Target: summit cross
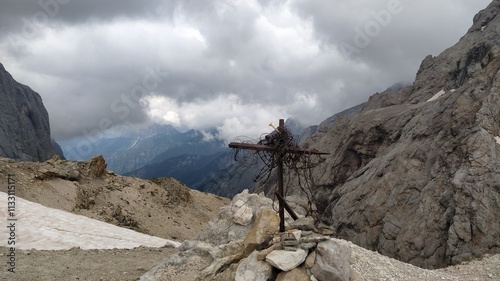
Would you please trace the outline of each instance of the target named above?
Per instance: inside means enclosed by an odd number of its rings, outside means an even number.
[[[279,204],[279,215],[280,221],[279,232],[285,232],[285,226],[284,211],[286,204],[284,197],[283,172],[283,155],[278,153],[277,157],[278,179],[278,189],[276,193],[278,198]],[[232,142],[228,144],[230,148],[250,150],[266,152],[271,152],[278,151],[278,147],[272,142],[269,144],[252,144],[244,143]],[[284,153],[298,154],[319,155],[326,155],[331,153],[322,152],[314,150],[302,149],[298,147],[291,147],[283,150]],[[284,119],[280,119],[278,128],[274,128],[278,134],[282,134],[287,133],[284,124]]]

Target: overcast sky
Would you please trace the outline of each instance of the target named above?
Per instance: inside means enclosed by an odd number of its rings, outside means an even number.
[[[152,121],[171,124],[179,128],[219,128],[220,137],[230,140],[239,135],[256,136],[268,129],[267,124],[280,118],[294,117],[306,125],[315,124],[342,110],[366,101],[369,96],[398,82],[412,82],[423,58],[428,54],[437,55],[458,41],[470,27],[474,15],[489,4],[492,0],[354,0],[216,0],[212,1],[194,0],[175,1],[157,0],[0,0],[0,61],[16,80],[31,87],[41,95],[50,116],[52,135],[57,140],[100,132],[121,124],[141,124]]]

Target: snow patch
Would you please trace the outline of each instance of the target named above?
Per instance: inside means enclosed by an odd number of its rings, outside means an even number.
[[[136,146],[137,144],[140,140],[140,138],[138,138],[138,139],[134,141],[134,143],[126,150],[129,150]]]
[[[496,136],[495,139],[498,144],[500,144],[500,137],[498,136]]]
[[[119,227],[114,225],[64,211],[47,207],[37,203],[32,202],[16,197],[15,200],[15,210],[13,214],[17,221],[7,221],[8,216],[7,207],[0,209],[0,221],[4,222],[15,223],[15,248],[20,249],[59,250],[71,249],[73,247],[79,247],[82,249],[129,249],[141,246],[152,247],[162,247],[166,245],[170,245],[176,247],[181,246],[179,242],[173,241],[140,233],[132,230]],[[0,206],[7,206],[8,197],[6,193],[0,191]],[[7,239],[1,239],[0,246],[7,247]]]
[[[442,90],[437,93],[432,97],[428,100],[426,101],[428,102],[436,100],[441,97],[441,96],[445,94],[445,92],[443,88]]]

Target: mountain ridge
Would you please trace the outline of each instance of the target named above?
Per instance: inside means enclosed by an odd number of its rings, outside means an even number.
[[[20,161],[44,161],[51,158],[54,154],[50,136],[50,130],[49,117],[47,111],[44,106],[40,95],[27,86],[17,82],[0,62],[0,157],[6,157]]]

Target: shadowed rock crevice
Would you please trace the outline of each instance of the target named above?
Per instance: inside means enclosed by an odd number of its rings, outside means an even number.
[[[458,88],[464,85],[467,80],[471,78],[471,73],[468,72],[484,68],[492,59],[492,55],[490,52],[491,46],[484,43],[474,47],[468,51],[465,58],[456,62],[456,69],[450,73],[451,78],[454,82],[454,86]]]

